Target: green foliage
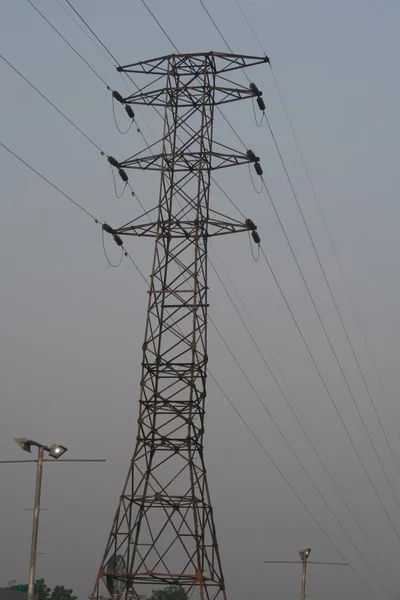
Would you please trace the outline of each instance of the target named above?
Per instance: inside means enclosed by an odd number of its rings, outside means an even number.
[[[77,600],[77,597],[73,595],[73,590],[71,589],[67,589],[63,586],[55,586],[51,594],[50,599],[51,600]]]
[[[45,581],[42,577],[41,579],[35,581],[35,592],[39,598],[39,600],[48,600],[50,596],[51,592],[51,589],[46,585]]]
[[[152,591],[152,595],[149,600],[183,600],[187,597],[184,588],[179,585],[170,585],[162,589]]]
[[[77,600],[77,597],[73,595],[73,589],[67,589],[63,586],[55,586],[52,591],[46,584],[44,578],[35,581],[35,586],[39,600]]]

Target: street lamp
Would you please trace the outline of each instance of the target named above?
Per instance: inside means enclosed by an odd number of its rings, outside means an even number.
[[[307,561],[309,557],[311,552],[311,548],[307,548],[298,552],[302,562],[302,574],[301,595],[301,600],[305,600],[306,579]]]
[[[298,551],[298,553],[302,563],[302,572],[301,595],[301,600],[305,600],[306,578],[307,565],[311,552],[311,548],[305,548],[305,549]],[[265,561],[262,561],[266,564],[298,564],[298,561],[286,560],[269,560]],[[318,565],[341,566],[347,566],[347,563],[327,562],[309,561],[310,564]]]
[[[36,563],[38,531],[39,526],[40,504],[42,476],[44,457],[45,450],[52,458],[57,459],[63,455],[67,451],[66,447],[56,444],[50,446],[46,446],[35,441],[24,438],[14,438],[17,444],[25,451],[31,453],[32,446],[38,447],[37,469],[35,495],[35,501],[33,515],[32,537],[31,548],[29,572],[28,593],[28,600],[33,600],[34,596],[34,587]]]
[[[37,464],[37,469],[33,523],[30,562],[28,592],[28,600],[33,600],[34,596],[34,587],[35,573],[37,550],[38,528],[39,524],[40,504],[42,476],[43,466],[44,462],[55,462],[67,452],[67,448],[59,444],[54,444],[47,446],[30,439],[24,438],[14,438],[17,444],[25,451],[31,453],[32,447],[38,447],[38,455],[37,459],[21,460],[0,460],[0,464],[11,463],[22,463],[33,462]],[[90,459],[78,458],[76,459],[63,459],[58,462],[61,463],[72,462],[77,463],[94,463],[105,462],[105,459]],[[43,458],[46,451],[51,458]]]

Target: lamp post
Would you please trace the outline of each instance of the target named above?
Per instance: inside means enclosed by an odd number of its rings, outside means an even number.
[[[311,552],[311,548],[307,548],[298,552],[302,562],[302,572],[301,593],[301,600],[305,600],[306,581],[307,561],[309,557]]]
[[[34,507],[33,512],[33,518],[32,535],[30,559],[28,589],[27,600],[34,600],[34,587],[36,564],[39,523],[41,490],[43,466],[44,462],[51,462],[57,460],[67,452],[67,447],[57,444],[47,446],[30,439],[24,438],[14,438],[17,444],[25,451],[31,453],[32,447],[38,447],[38,453],[37,459],[27,460],[20,460],[0,461],[0,463],[12,463],[33,462],[37,463]],[[67,459],[59,462],[105,462],[105,459]],[[49,459],[44,458],[45,451],[51,458]]]
[[[18,445],[24,450],[30,453],[33,445],[38,448],[37,468],[33,517],[32,536],[29,571],[28,590],[28,600],[34,600],[34,586],[36,565],[38,533],[39,523],[42,476],[44,457],[45,450],[52,458],[57,459],[61,457],[68,450],[63,446],[55,444],[49,447],[41,444],[32,440],[28,440],[25,438],[14,438]]]
[[[347,566],[347,563],[329,562],[312,561],[308,561],[311,551],[309,547],[298,552],[302,565],[301,595],[301,600],[305,600],[306,596],[306,582],[307,566],[308,562],[315,565],[342,566]],[[299,561],[285,560],[269,560],[263,561],[265,565],[266,564],[298,564]]]

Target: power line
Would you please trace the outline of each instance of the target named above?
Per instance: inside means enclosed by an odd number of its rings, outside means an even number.
[[[227,47],[228,47],[229,51],[233,54],[233,52],[230,46],[226,40],[218,26],[210,13],[206,7],[203,1],[204,0],[199,0],[199,1],[212,23]]]
[[[77,202],[74,200],[67,194],[61,190],[58,186],[54,184],[48,179],[14,152],[4,144],[0,141],[0,145],[8,152],[24,165],[57,191],[87,215],[97,224],[102,224],[102,222],[93,215]]]
[[[63,5],[61,1],[62,0],[56,0],[56,1],[62,9],[71,19],[79,28],[90,41],[102,54],[108,61],[114,68],[115,66],[114,62],[110,59],[110,58],[108,54],[104,52],[104,50],[98,45],[77,20]]]
[[[237,359],[223,336],[213,320],[209,317],[212,324],[237,365],[255,394],[268,413],[271,420],[274,424],[301,468],[320,497],[357,552],[364,562],[369,566],[365,559],[352,540],[323,496],[294,451],[284,434],[262,401],[260,396],[254,387],[250,379]],[[294,489],[277,465],[272,459],[262,445],[262,447],[273,464],[289,486],[293,492],[300,501],[314,521],[320,528],[344,560],[348,562],[331,538],[316,519],[312,513]],[[379,578],[374,574],[375,577],[388,595],[391,595]],[[367,587],[364,581],[357,575],[360,581]],[[220,386],[217,384],[224,395],[227,396]],[[217,383],[215,378],[210,374],[213,380]],[[251,431],[249,426],[245,423],[247,428]],[[235,412],[239,413],[235,406]],[[352,571],[356,573],[352,567]]]
[[[383,435],[396,467],[397,471],[400,477],[400,469],[385,431],[370,390],[349,335],[334,294],[323,265],[307,222],[290,177],[284,160],[267,115],[264,112],[266,121],[282,164],[293,194],[297,206],[317,260],[340,322],[360,374]],[[378,455],[376,448],[371,436],[367,432],[376,454]],[[363,422],[364,426],[367,430],[366,426],[356,405],[360,417]],[[392,488],[391,488],[396,499],[397,497]],[[335,356],[335,357],[339,365],[338,358]],[[397,500],[399,507],[400,509],[400,504]],[[356,403],[352,395],[355,405]]]
[[[107,88],[109,90],[111,90],[107,83],[99,74],[86,60],[68,41],[58,30],[45,16],[35,5],[31,0],[28,0],[29,3],[35,10],[48,24],[63,40],[73,51],[86,65],[98,78]]]
[[[288,407],[293,415],[314,452],[337,492],[341,498],[349,512],[377,558],[383,567],[396,585],[398,585],[390,573],[377,554],[373,545],[359,523],[352,510],[345,499],[323,461],[321,457],[308,434],[303,426],[287,396],[280,385],[263,355],[258,345],[240,313],[240,312],[210,258],[210,263],[218,278],[223,288],[253,343],[256,348],[258,353],[266,366]],[[289,443],[274,420],[259,396],[257,395],[264,409],[278,429],[287,444],[291,447]],[[293,450],[292,451],[299,463],[301,462]],[[218,333],[222,339],[221,333],[217,330]],[[223,340],[227,347],[227,341]],[[216,325],[212,322],[215,329]],[[233,356],[231,349],[230,354]],[[235,361],[238,363],[235,357]],[[385,587],[385,591],[388,592]],[[281,375],[284,380],[283,375]],[[321,496],[323,495],[319,492]]]
[[[158,25],[173,47],[178,54],[180,52],[168,34],[154,14],[150,9],[145,1],[146,0],[141,0],[143,5],[144,5],[147,10],[151,15]]]
[[[266,55],[266,53],[255,31],[246,15],[239,2],[239,0],[235,0],[241,12],[245,19],[255,38],[262,52]]]
[[[107,53],[110,58],[114,61],[113,65],[115,68],[115,65],[119,67],[121,66],[111,52],[94,31],[87,22],[75,8],[69,0],[65,0],[80,20],[91,33],[100,44]],[[151,132],[154,138],[154,134],[149,124],[139,106],[138,109],[145,123]],[[136,84],[133,79],[129,74],[126,74],[137,90],[140,91],[140,88]],[[138,129],[138,133],[142,136],[148,148],[149,144],[146,139],[144,135],[140,129]],[[122,73],[120,73],[123,81],[125,81],[122,76]],[[76,24],[82,29],[78,23]],[[71,18],[73,17],[69,15]]]
[[[63,112],[52,102],[30,81],[14,66],[2,55],[0,53],[0,58],[12,69],[33,89],[54,109],[70,124],[82,135],[103,155],[107,156],[105,152],[79,127]]]
[[[302,505],[305,510],[337,551],[341,558],[347,562],[346,558],[338,548],[321,524],[312,513],[295,489],[270,455],[252,429],[226,393],[210,371],[209,375],[220,390],[250,434],[268,458],[276,470]],[[354,569],[350,563],[348,566],[352,572],[373,597],[378,600],[378,598],[371,589]]]
[[[286,116],[305,170],[312,192],[331,245],[338,266],[349,297],[353,307],[367,350],[376,373],[385,399],[388,407],[396,424],[397,430],[400,436],[400,429],[395,416],[389,404],[382,380],[380,373],[369,345],[367,337],[356,305],[348,282],[346,277],[331,234],[325,217],[313,182],[303,154],[302,150],[286,105],[285,101],[272,65],[270,65],[272,75],[276,85]]]
[[[287,178],[306,229],[323,275],[333,301],[342,326],[351,349],[355,360],[373,407],[387,444],[400,476],[400,470],[385,431],[374,403],[367,383],[364,376],[337,304],[313,239],[300,204],[278,144],[272,129],[266,112],[264,110],[264,115]],[[352,398],[359,416],[372,445],[375,453],[384,473],[389,486],[400,509],[400,504],[394,491],[384,466],[379,456],[375,445],[367,428],[349,384],[330,339],[307,285],[306,286],[309,294],[317,313],[326,336],[349,392]],[[228,43],[204,4],[203,0],[198,0],[202,6],[229,50],[232,51]],[[286,238],[296,262],[297,267],[300,268],[285,231],[283,230]],[[307,284],[301,270],[299,270],[305,284]],[[282,222],[280,221],[281,227],[283,228]],[[270,196],[268,189],[267,194]]]
[[[261,252],[266,262],[281,295],[304,344],[320,379],[327,393],[344,429],[369,481],[370,482],[379,501],[393,529],[396,536],[400,542],[400,537],[388,512],[370,476],[358,450],[338,409],[331,393],[314,357],[294,314],[270,263],[262,247],[261,248]]]
[[[17,159],[20,162],[43,180],[49,185],[73,204],[93,220],[96,224],[103,225],[103,223],[81,205],[73,199],[60,188],[43,175],[14,152],[4,144],[0,140],[0,146],[4,148],[7,152]],[[136,263],[127,251],[123,245],[122,248],[125,256],[129,259],[143,279],[147,284],[147,280]]]
[[[107,90],[111,91],[111,87],[107,83],[94,69],[86,60],[73,46],[55,27],[37,8],[32,2],[31,0],[28,1],[49,25],[74,52],[76,54],[81,58],[84,63],[104,84]],[[105,54],[103,50],[97,46],[97,45],[75,18],[62,6],[60,0],[57,0],[58,3],[65,12],[84,33],[88,38],[101,52],[114,67],[116,66],[111,62],[109,57]],[[115,123],[120,133],[127,133],[130,129],[133,123],[135,123],[137,131],[143,139],[149,148],[149,145],[141,129],[137,124],[135,118],[133,118],[131,124],[126,132],[122,132],[119,128],[117,123],[113,104],[113,110]],[[139,107],[139,111],[145,122],[151,132],[151,128]],[[82,21],[89,30],[93,32],[81,16],[77,13]],[[128,92],[131,91],[127,85]],[[125,79],[122,79],[126,85]],[[134,83],[132,79],[130,80]]]
[[[272,137],[294,197],[317,259],[344,332],[352,353],[375,414],[398,473],[400,476],[400,469],[378,412],[370,390],[352,343],[327,276],[305,217],[292,183],[281,152],[274,134],[269,119],[264,111],[264,115]],[[388,404],[382,380],[368,343],[366,335],[353,298],[331,235],[308,168],[296,134],[282,93],[273,69],[272,65],[270,64],[271,71],[291,130],[307,176],[316,203],[330,242],[333,251],[349,296],[368,351],[378,377],[381,388]],[[255,31],[240,4],[238,0],[235,1],[238,6],[257,42],[262,51],[265,53],[264,48]],[[399,435],[400,430],[396,420],[394,418]]]
[[[237,296],[248,318],[253,326],[255,331],[257,332],[262,343],[267,353],[272,361],[280,376],[283,381],[285,381],[285,378],[278,365],[267,346],[264,342],[262,338],[258,327],[255,321],[247,308],[245,303],[238,291],[231,278],[227,270],[223,264],[220,258],[213,245],[210,243],[211,248],[213,251],[223,270],[225,275]],[[217,272],[215,267],[213,264],[213,268],[216,272],[219,279],[221,279]],[[233,302],[233,300],[230,301]]]
[[[70,1],[71,0],[65,0],[70,7],[87,28],[101,45],[108,54],[112,59],[117,66],[120,66],[118,62],[109,50],[88,24],[74,7]]]

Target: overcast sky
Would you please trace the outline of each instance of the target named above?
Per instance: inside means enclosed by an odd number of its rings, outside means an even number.
[[[267,183],[370,436],[366,432],[302,282],[266,193],[255,194],[246,167],[227,170],[215,177],[243,211],[257,223],[264,248],[349,433],[351,442],[300,338],[264,260],[254,263],[246,235],[215,240],[211,257],[247,321],[247,317],[224,272],[229,275],[258,328],[250,326],[267,360],[266,344],[280,370],[271,365],[294,410],[340,492],[336,490],[266,368],[215,275],[210,271],[210,313],[295,453],[290,450],[212,327],[209,331],[209,367],[280,470],[287,484],[211,380],[207,400],[205,451],[217,529],[229,598],[293,598],[301,590],[299,565],[263,565],[263,560],[296,560],[298,549],[309,546],[315,561],[347,561],[352,568],[310,566],[307,592],[314,598],[372,598],[368,589],[380,600],[400,593],[400,538],[399,341],[399,204],[400,6],[396,0],[242,0],[242,5],[273,65],[385,389],[383,393],[322,222],[268,65],[255,68],[250,74],[264,94],[271,123],[383,427],[379,423],[333,305],[267,126],[256,127],[250,102],[231,105],[225,112],[246,144],[259,154]],[[37,576],[73,588],[82,600],[91,592],[133,449],[138,405],[141,352],[147,287],[128,260],[113,270],[104,257],[100,227],[0,147],[2,212],[0,244],[1,309],[0,314],[0,460],[26,459],[12,439],[20,436],[67,445],[69,458],[106,458],[106,464],[45,464],[39,544]],[[141,213],[133,196],[115,197],[110,168],[103,156],[0,59],[1,141],[100,219],[117,226]],[[115,128],[109,91],[25,0],[3,1],[0,23],[0,52],[106,152],[121,160],[142,149],[144,141],[134,128],[124,137]],[[86,0],[75,5],[122,65],[172,52],[171,45],[139,0]],[[3,464],[0,476],[0,585],[27,581],[31,526],[35,465]],[[198,0],[149,0],[149,6],[182,52],[227,50]],[[35,0],[36,4],[113,89],[125,92],[122,78],[62,9],[65,0]],[[250,54],[262,53],[234,0],[205,1],[234,52]],[[133,172],[130,180],[147,210],[157,203],[157,174]],[[127,248],[147,277],[151,269],[152,241],[128,240]],[[215,139],[243,150],[221,118],[216,118]],[[215,187],[211,206],[238,219],[238,214]],[[150,109],[142,111],[156,137],[161,136],[161,121]],[[111,260],[119,260],[118,248],[106,239]],[[139,113],[137,121],[150,141],[153,137]],[[122,127],[128,125],[123,109],[116,111]]]

